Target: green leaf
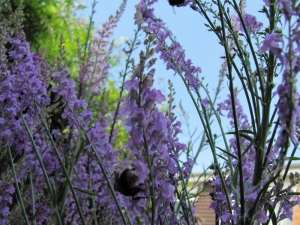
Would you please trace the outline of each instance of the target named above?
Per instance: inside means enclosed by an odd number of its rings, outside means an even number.
[[[300,157],[288,157],[285,159],[296,160],[300,160]]]
[[[89,195],[96,196],[97,198],[98,195],[92,192],[78,188],[74,186],[74,189],[78,191]]]
[[[228,160],[223,156],[218,154],[217,154],[216,155],[226,161]]]
[[[249,133],[253,134],[253,132],[252,131],[246,132],[246,130],[239,130],[239,135],[244,138],[251,142],[253,142],[253,138],[250,136],[245,133]],[[234,134],[235,136],[236,132],[234,131],[226,133],[229,134]]]
[[[221,149],[221,148],[216,146],[217,150],[218,148],[219,150],[233,158],[237,159],[237,157],[225,150]]]
[[[239,171],[237,167],[236,170],[235,170],[233,175],[232,176],[232,180],[231,184],[234,186],[238,185],[237,184],[238,172]]]
[[[275,214],[274,209],[268,202],[266,207],[267,211],[269,211],[269,220],[271,219],[273,225],[276,225],[277,223],[277,219]]]

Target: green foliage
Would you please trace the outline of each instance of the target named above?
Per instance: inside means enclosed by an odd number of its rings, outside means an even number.
[[[76,5],[74,1],[67,0],[63,1],[55,0],[15,0],[7,1],[3,0],[0,4],[0,18],[6,18],[19,7],[22,6],[23,16],[23,29],[26,36],[26,40],[30,43],[32,51],[42,52],[43,56],[51,64],[56,64],[59,53],[60,38],[63,37],[64,41],[64,50],[65,64],[71,73],[71,77],[77,82],[79,65],[85,62],[84,55],[84,45],[90,45],[95,27],[91,26],[82,18],[77,17],[75,12],[86,7],[82,5]],[[93,100],[98,101],[98,104],[92,106],[95,116],[104,113],[105,116],[109,112],[113,112],[116,108],[116,101],[119,97],[119,91],[113,81],[107,81],[107,91],[98,96],[95,96]],[[124,149],[124,144],[128,138],[124,128],[117,124],[117,128],[120,132],[115,141],[119,144],[116,149]],[[109,62],[111,67],[119,66],[121,54],[119,54],[122,48],[118,45],[113,45],[117,51],[115,55],[111,56]],[[108,106],[108,112],[102,112],[103,104]],[[92,31],[88,38],[88,30]]]
[[[19,7],[22,6],[23,10],[23,28],[26,36],[26,40],[30,43],[32,51],[41,51],[48,61],[52,63],[56,61],[56,57],[58,54],[60,37],[63,35],[65,42],[67,65],[68,69],[73,73],[78,70],[75,65],[78,61],[78,46],[83,46],[85,43],[87,35],[87,25],[83,19],[76,17],[75,10],[85,8],[82,5],[76,6],[73,1],[31,0],[12,0],[10,1],[5,1],[1,4],[0,13],[0,18],[6,18]]]

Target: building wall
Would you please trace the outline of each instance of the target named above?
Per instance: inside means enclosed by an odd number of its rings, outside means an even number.
[[[197,205],[197,210],[196,217],[200,219],[201,223],[201,225],[215,225],[215,217],[214,210],[209,208],[210,205],[212,200],[209,194],[211,190],[210,186],[205,182],[204,186],[204,190],[201,194],[198,200]]]
[[[294,209],[293,221],[292,225],[300,225],[300,208],[299,206],[295,206]],[[300,192],[300,185],[298,185],[297,192]]]

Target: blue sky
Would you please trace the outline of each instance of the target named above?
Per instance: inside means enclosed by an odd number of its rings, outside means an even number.
[[[218,44],[218,40],[212,32],[207,31],[207,27],[204,26],[204,19],[196,12],[187,7],[175,7],[175,14],[172,7],[169,5],[167,0],[159,0],[155,7],[155,15],[163,20],[173,33],[181,44],[185,50],[187,60],[191,58],[194,65],[201,67],[203,73],[199,76],[205,78],[204,83],[208,83],[208,88],[213,95],[215,86],[218,81],[218,76],[222,61],[220,57],[223,53],[222,47]],[[167,95],[168,93],[168,87],[167,82],[169,78],[172,82],[176,90],[175,103],[178,106],[181,100],[185,110],[189,115],[190,130],[193,132],[196,128],[198,136],[202,131],[202,126],[191,101],[179,76],[174,76],[174,72],[165,69],[165,65],[159,59],[155,65],[156,71],[155,75],[156,83],[156,87],[160,89]],[[126,9],[119,22],[114,34],[114,40],[124,37],[129,39],[133,38],[135,28],[133,19],[135,11],[135,6],[140,0],[128,0]],[[115,13],[122,1],[118,0],[109,1],[99,0],[97,5],[94,19],[96,27],[101,28],[101,24],[106,21],[109,16]],[[208,148],[200,154],[193,172],[199,172],[212,163],[212,154]],[[263,1],[248,1],[246,11],[257,16],[259,21],[266,25],[267,22],[263,15],[256,12],[262,8]],[[78,14],[87,18],[91,11],[92,0],[86,1],[87,9]],[[180,137],[180,140],[185,143],[189,140],[186,126],[183,126],[183,133]],[[218,101],[219,102],[227,97],[227,80],[224,84],[224,89]],[[177,107],[174,113],[181,114],[179,107]],[[218,133],[219,128],[216,126],[212,126],[216,133]],[[224,129],[229,128],[228,123],[224,123]],[[116,72],[125,68],[121,65]],[[184,119],[179,116],[178,117],[184,124]],[[197,141],[194,148],[197,149]]]

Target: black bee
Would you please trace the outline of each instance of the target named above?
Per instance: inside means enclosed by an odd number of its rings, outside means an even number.
[[[127,168],[120,174],[119,174],[115,172],[115,178],[114,189],[122,194],[126,196],[132,196],[133,198],[134,199],[138,199],[142,197],[136,197],[137,194],[141,191],[145,191],[144,184],[140,183],[137,175],[134,168],[133,169],[129,169]]]
[[[182,5],[185,1],[186,0],[169,0],[169,4],[172,6],[178,6]]]

